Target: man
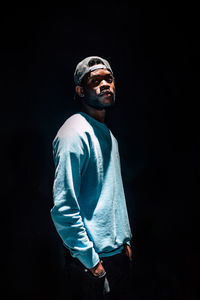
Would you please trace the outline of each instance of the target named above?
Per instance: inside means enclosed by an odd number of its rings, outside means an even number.
[[[104,122],[106,110],[115,104],[115,84],[112,70],[107,60],[95,56],[86,58],[77,65],[74,76],[76,96],[82,105],[82,111],[68,118],[59,130],[53,142],[53,151],[56,170],[53,190],[54,206],[51,211],[52,219],[64,245],[68,278],[70,278],[73,299],[78,290],[80,299],[100,299],[105,296],[110,299],[120,299],[127,291],[129,265],[132,255],[130,243],[131,239],[131,234],[122,182],[117,141]]]

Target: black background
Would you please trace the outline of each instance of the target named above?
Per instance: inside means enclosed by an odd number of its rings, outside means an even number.
[[[51,143],[57,131],[66,119],[77,110],[73,97],[74,93],[73,74],[76,64],[86,56],[97,55],[108,59],[114,71],[117,88],[117,103],[114,109],[108,113],[106,122],[119,142],[123,178],[133,236],[135,261],[134,276],[136,294],[138,299],[197,299],[197,287],[199,271],[197,244],[199,236],[198,228],[199,172],[199,112],[197,108],[199,100],[199,19],[197,7],[156,8],[152,7],[135,8],[127,4],[100,3],[96,4],[76,3],[63,8],[45,6],[36,8],[9,6],[1,9],[1,171],[1,256],[4,299],[45,299],[51,296],[59,300],[60,280],[63,262],[61,242],[55,230],[50,217],[50,210],[52,206],[52,185],[54,173]]]

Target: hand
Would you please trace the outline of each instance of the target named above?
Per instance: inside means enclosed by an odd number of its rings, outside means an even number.
[[[93,275],[97,277],[103,275],[101,274],[105,273],[104,267],[103,266],[100,260],[99,263],[95,266],[94,267],[89,269],[92,273]]]
[[[124,252],[129,258],[131,262],[132,260],[132,252],[131,247],[127,244],[125,244],[124,247]]]

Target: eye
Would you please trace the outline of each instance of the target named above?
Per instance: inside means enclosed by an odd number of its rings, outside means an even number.
[[[93,78],[91,81],[91,84],[95,86],[99,84],[100,81],[97,79]]]
[[[108,83],[112,83],[113,81],[113,77],[112,76],[108,76],[106,80],[107,80]]]
[[[110,77],[110,79],[109,77],[107,81],[110,83],[114,82],[113,81],[113,78]]]
[[[98,80],[96,79],[92,79],[92,83],[98,83]]]

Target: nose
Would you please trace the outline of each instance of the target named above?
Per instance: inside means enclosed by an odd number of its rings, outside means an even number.
[[[103,79],[100,84],[100,89],[101,91],[105,89],[109,89],[110,87],[109,83],[104,79]]]
[[[107,82],[104,78],[101,82],[101,85],[103,85],[107,84]]]

